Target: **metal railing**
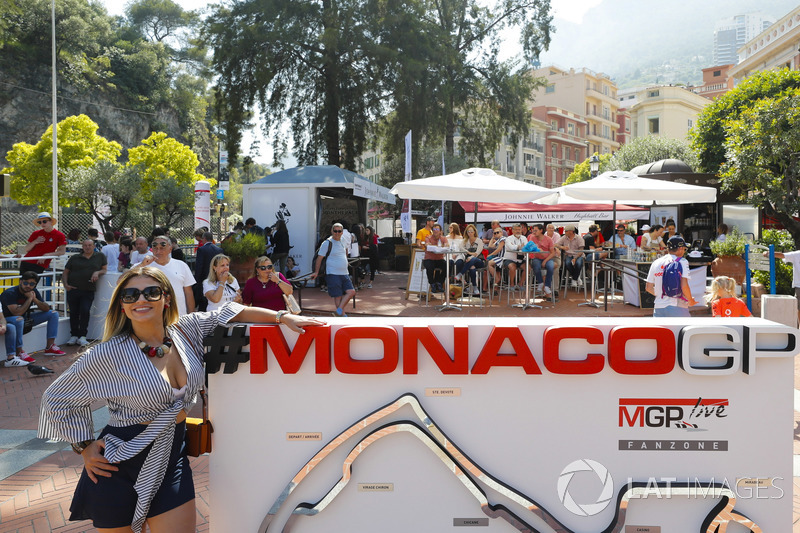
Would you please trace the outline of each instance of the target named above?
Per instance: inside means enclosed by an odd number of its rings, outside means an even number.
[[[23,260],[27,262],[36,261],[40,259],[51,260],[47,269],[38,275],[43,284],[37,285],[37,289],[41,293],[43,301],[62,316],[68,316],[68,308],[66,302],[66,295],[61,278],[63,267],[68,257],[75,254],[65,254],[60,256],[15,257],[11,255],[0,255],[0,292],[18,285],[21,277],[19,272],[20,264]]]

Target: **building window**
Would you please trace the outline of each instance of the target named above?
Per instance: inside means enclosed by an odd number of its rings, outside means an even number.
[[[688,119],[687,122],[688,127],[690,130],[693,126],[693,122],[692,119]]]
[[[554,93],[555,91],[555,85],[553,84],[548,84],[545,90],[546,93]]]
[[[570,123],[566,126],[568,126],[568,134],[570,135],[574,135],[574,124]]]
[[[553,120],[551,120],[550,127],[551,125],[551,130],[556,131],[557,131],[557,121]]]
[[[553,158],[557,158],[557,147],[556,143],[551,143],[551,157]]]
[[[658,97],[659,95],[659,90],[656,90],[652,91],[648,91],[648,97]]]
[[[611,131],[610,126],[607,125],[603,125],[603,137],[607,139],[609,139],[611,136]]]
[[[564,159],[566,160],[570,160],[571,158],[571,152],[570,148],[565,146],[563,149]]]
[[[648,133],[651,134],[659,134],[659,119],[660,118],[657,117],[653,118],[648,118]]]
[[[713,76],[716,77],[721,76],[721,70],[715,70],[717,71],[713,71]]]

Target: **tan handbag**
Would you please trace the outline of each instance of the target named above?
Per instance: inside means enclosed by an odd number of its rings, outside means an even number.
[[[297,302],[293,295],[289,295],[283,294],[283,296],[286,305],[286,309],[289,313],[298,315],[301,314],[302,310],[300,306]]]
[[[197,418],[187,417],[185,439],[187,454],[193,457],[197,457],[205,453],[210,453],[212,449],[211,433],[213,433],[213,428],[208,418],[206,396],[205,390],[200,391],[202,403],[202,418]]]

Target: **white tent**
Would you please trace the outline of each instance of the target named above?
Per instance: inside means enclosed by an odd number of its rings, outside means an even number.
[[[668,205],[692,203],[711,203],[716,202],[716,190],[713,188],[640,177],[630,172],[624,171],[609,171],[602,174],[593,179],[565,186],[558,189],[564,200],[595,201],[619,201],[627,204],[644,205]]]
[[[391,192],[404,199],[414,199],[479,202],[508,202],[523,203],[537,200],[546,204],[549,196],[554,202],[557,197],[554,190],[545,188],[499,175],[490,169],[473,168],[446,175],[400,182],[395,185]]]

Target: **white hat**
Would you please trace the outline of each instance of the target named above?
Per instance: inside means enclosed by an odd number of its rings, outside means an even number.
[[[34,225],[38,225],[39,221],[43,219],[51,219],[54,225],[57,221],[56,217],[51,216],[49,212],[40,212],[35,218],[33,221]]]
[[[651,226],[647,224],[646,224],[641,227],[642,232],[643,231],[649,231],[651,228]]]

